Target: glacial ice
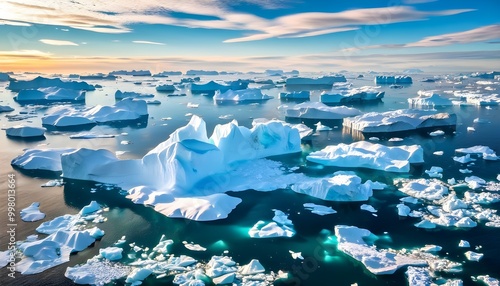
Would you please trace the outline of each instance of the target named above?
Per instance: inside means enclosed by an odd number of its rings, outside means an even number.
[[[161,92],[173,92],[177,90],[175,86],[170,84],[164,84],[156,86],[156,91]]]
[[[118,71],[113,71],[108,74],[113,75],[122,75],[139,76],[151,76],[151,72],[148,70],[133,70],[129,71],[125,70],[116,70]]]
[[[312,162],[329,166],[363,168],[367,168],[392,172],[410,172],[410,164],[417,163],[423,163],[423,149],[418,145],[390,147],[365,141],[359,141],[349,144],[330,145],[319,151],[313,152],[307,156],[307,160]]]
[[[236,80],[238,81],[233,81],[226,84],[221,84],[213,81],[203,84],[190,83],[191,91],[193,93],[213,93],[216,91],[225,92],[229,90],[239,90],[246,89],[248,86],[249,82],[248,81],[240,80]]]
[[[432,108],[442,106],[449,106],[453,105],[452,101],[446,98],[445,98],[438,94],[433,92],[434,91],[425,91],[419,90],[418,93],[419,96],[414,98],[409,98],[408,101],[411,107],[421,107]]]
[[[81,102],[85,101],[86,92],[81,90],[71,89],[56,87],[45,87],[47,88],[31,89],[24,89],[20,91],[14,98],[17,102],[22,103],[29,103],[46,104],[58,102]]]
[[[34,202],[28,207],[21,210],[20,215],[22,220],[28,222],[32,222],[40,220],[45,218],[45,214],[39,211],[40,202]]]
[[[310,98],[310,91],[303,91],[297,92],[293,91],[295,92],[283,92],[279,93],[279,98],[282,99],[299,99],[306,100]]]
[[[58,172],[62,171],[61,158],[61,154],[69,152],[73,152],[75,149],[68,148],[66,149],[27,149],[23,154],[18,156],[11,161],[11,165],[24,170],[36,170]]]
[[[247,88],[249,89],[233,90],[230,89],[222,93],[220,90],[215,91],[215,94],[213,98],[214,102],[218,103],[225,102],[239,102],[252,101],[250,102],[258,101],[262,101],[274,98],[273,97],[262,93],[260,89],[256,88]]]
[[[335,85],[331,92],[324,92],[321,94],[320,101],[323,103],[332,104],[336,104],[358,102],[375,101],[384,98],[385,92],[377,89],[381,87],[365,86],[348,90],[342,89],[343,90],[335,89]]]
[[[405,131],[410,131],[425,128],[445,127],[449,126],[453,127],[456,126],[457,118],[455,114],[442,113],[438,113],[429,110],[401,109],[402,110],[388,111],[380,113],[376,112],[365,113],[365,114],[358,116],[344,119],[343,125],[354,130],[360,131],[364,133],[381,133]]]
[[[286,79],[286,85],[310,85],[331,86],[337,82],[346,82],[346,78],[342,75],[332,75],[330,76],[324,76],[316,78],[295,77],[291,77]]]
[[[491,148],[487,146],[478,145],[473,147],[465,148],[459,148],[454,151],[458,153],[459,153],[475,155],[482,155],[483,159],[486,160],[498,160],[500,159],[496,154],[496,152],[491,149]]]
[[[405,76],[376,76],[374,80],[375,84],[411,84],[412,82],[412,78],[409,76],[403,75]]]
[[[291,118],[314,119],[326,120],[331,119],[341,119],[352,116],[360,115],[361,111],[357,109],[343,106],[330,107],[320,102],[305,102],[292,106],[281,106],[280,109],[284,110],[285,117]]]
[[[72,107],[58,107],[50,114],[42,118],[42,124],[45,125],[59,127],[64,127],[102,123],[109,123],[121,121],[126,121],[137,120],[148,115],[148,110],[146,102],[143,100],[138,100],[131,98],[126,98],[111,106],[103,106],[99,105],[81,110],[76,109]]]
[[[6,129],[6,135],[12,137],[30,138],[37,137],[43,137],[46,129],[44,128],[27,126],[19,125],[18,126],[14,126]]]
[[[295,235],[295,230],[294,230],[292,221],[288,219],[288,215],[279,210],[273,210],[275,214],[271,222],[267,223],[264,221],[258,221],[248,232],[250,237],[255,238],[261,238],[284,237],[291,237]]]
[[[119,260],[123,257],[122,256],[123,249],[119,247],[109,247],[105,248],[99,249],[99,254],[103,257],[111,261],[115,260]]]
[[[151,98],[155,96],[153,94],[149,94],[134,92],[127,92],[129,91],[122,92],[121,90],[117,90],[115,93],[115,99],[117,99],[121,100],[128,97],[135,98]]]
[[[466,251],[465,254],[466,258],[470,261],[474,261],[478,262],[479,261],[483,258],[484,254],[471,251]]]
[[[14,108],[10,107],[11,106],[6,106],[0,105],[0,113],[5,112],[9,112],[14,111]]]
[[[85,82],[63,81],[59,78],[54,78],[52,79],[39,76],[34,79],[30,80],[20,80],[10,81],[7,88],[13,91],[18,92],[22,90],[35,90],[41,88],[51,88],[55,89],[59,88],[66,89],[79,90],[83,90],[90,91],[95,90],[95,87]]]
[[[321,178],[297,183],[291,186],[291,189],[296,192],[306,194],[323,200],[334,201],[367,201],[373,194],[371,186],[369,182],[362,183],[360,177],[351,172],[346,172],[340,171],[333,174],[333,177],[329,178]]]

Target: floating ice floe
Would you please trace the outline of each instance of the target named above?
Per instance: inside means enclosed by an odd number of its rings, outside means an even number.
[[[306,102],[291,106],[284,106],[278,107],[284,111],[285,117],[290,118],[312,119],[329,120],[342,119],[346,117],[355,116],[361,114],[361,111],[357,109],[343,106],[330,107],[320,102]]]
[[[407,277],[408,285],[413,286],[432,285],[433,281],[430,271],[428,267],[420,267],[408,266],[408,267],[405,273]]]
[[[472,158],[471,158],[470,154],[467,154],[463,156],[454,156],[453,159],[455,161],[462,164],[465,164],[476,161],[476,159]]]
[[[362,204],[360,207],[361,210],[367,211],[372,213],[376,213],[377,211],[373,206],[366,204]]]
[[[155,87],[156,91],[161,92],[173,92],[177,90],[175,86],[170,84],[162,84],[164,85],[159,85]]]
[[[332,86],[334,83],[339,82],[346,82],[346,78],[342,75],[334,75],[330,76],[324,76],[316,78],[294,77],[287,78],[285,82],[287,86],[292,85],[309,85],[328,86]]]
[[[470,247],[470,243],[468,241],[464,240],[460,240],[459,244],[458,246],[462,248],[466,248]]]
[[[465,254],[466,258],[470,261],[474,261],[478,262],[479,261],[483,258],[484,254],[471,251],[466,251]]]
[[[441,130],[435,130],[437,131],[430,132],[429,135],[434,137],[437,136],[441,136],[445,134],[445,132]]]
[[[74,151],[75,149],[68,148],[66,149],[27,149],[23,154],[18,156],[11,161],[11,165],[24,170],[36,170],[43,171],[60,172],[62,171],[61,160],[61,154]]]
[[[201,246],[202,245],[191,243],[186,242],[188,241],[183,241],[184,246],[188,249],[194,251],[206,251],[206,248]]]
[[[0,113],[5,112],[9,112],[14,111],[14,108],[10,107],[11,106],[6,106],[0,105]]]
[[[59,187],[63,185],[63,180],[61,179],[53,179],[55,180],[51,180],[41,185],[41,187]]]
[[[19,126],[14,126],[6,129],[6,135],[12,137],[28,138],[39,137],[43,137],[46,130],[45,128],[35,127],[26,126],[18,125]]]
[[[439,113],[429,110],[401,109],[402,110],[389,111],[381,113],[376,112],[372,112],[357,116],[344,119],[343,125],[354,130],[360,131],[364,133],[384,133],[417,130],[427,128],[450,127],[456,126],[457,118],[455,114]]]
[[[401,216],[405,217],[409,215],[411,211],[411,209],[407,206],[404,204],[399,204],[396,206],[398,210],[398,215]]]
[[[288,219],[288,216],[280,210],[274,210],[275,214],[273,218],[273,222],[266,223],[265,221],[260,221],[255,224],[248,232],[250,237],[255,238],[262,238],[285,237],[291,237],[295,235],[295,230],[294,230],[292,221]]]
[[[418,93],[419,96],[414,98],[409,98],[408,101],[411,107],[421,107],[432,108],[442,106],[449,106],[453,105],[452,101],[447,98],[445,98],[438,94],[433,92],[434,91],[425,91],[419,90]]]
[[[319,205],[312,203],[306,203],[303,205],[305,209],[310,210],[312,213],[323,216],[323,215],[334,214],[338,212],[336,211],[330,207],[325,206],[323,205]]]
[[[153,94],[149,94],[134,92],[126,92],[128,91],[122,92],[121,90],[117,90],[115,93],[115,99],[119,99],[120,100],[128,97],[135,98],[151,98],[155,96]]]
[[[329,131],[333,130],[332,128],[324,125],[319,121],[319,122],[315,124],[316,126],[316,131]]]
[[[39,211],[40,202],[34,202],[28,207],[21,210],[20,215],[22,220],[28,222],[32,222],[40,220],[45,218],[45,214]]]
[[[333,201],[367,201],[373,194],[371,184],[368,182],[363,183],[360,177],[351,172],[338,171],[330,178],[325,178],[313,179],[295,184],[291,186],[292,190],[298,193],[301,193],[324,200]]]
[[[240,80],[236,80],[238,81],[234,81],[227,83],[229,84],[221,84],[213,81],[203,84],[190,83],[192,93],[212,93],[212,94],[217,91],[224,92],[228,91],[229,90],[237,90],[246,89],[248,86],[249,82],[248,81]]]
[[[219,90],[215,91],[215,94],[213,98],[214,102],[218,103],[225,102],[251,102],[268,100],[273,98],[273,97],[262,93],[260,89],[256,88],[247,88],[249,89],[235,90],[229,90],[222,92]]]
[[[14,98],[17,102],[22,103],[30,103],[45,104],[59,102],[81,102],[85,101],[86,92],[81,90],[69,89],[54,87],[45,87],[47,88],[31,89],[24,89],[19,92]]]
[[[499,286],[500,284],[500,280],[497,279],[489,276],[490,275],[480,275],[474,278],[477,280],[482,282],[488,286]]]
[[[378,90],[381,87],[365,86],[359,88],[355,88],[348,90],[341,90],[335,89],[335,85],[334,88],[331,92],[323,92],[320,97],[320,101],[324,103],[331,104],[351,103],[356,102],[361,102],[374,101],[381,100],[384,96],[386,92]]]
[[[123,249],[119,247],[109,247],[105,248],[99,249],[99,253],[102,257],[107,259],[111,261],[115,260],[119,260],[123,257],[122,256]]]
[[[487,94],[477,93],[466,91],[458,91],[453,94],[461,100],[453,101],[453,104],[458,105],[462,105],[485,106],[496,106],[500,104],[500,94]]]
[[[310,91],[301,91],[299,92],[283,92],[279,93],[279,98],[282,99],[297,99],[306,100],[310,98]]]
[[[473,147],[465,148],[459,148],[455,150],[455,152],[464,154],[481,155],[482,155],[483,159],[486,160],[499,160],[500,158],[495,154],[497,153],[487,146],[484,146],[478,145]]]
[[[301,252],[294,252],[290,250],[289,251],[289,252],[291,255],[293,259],[299,259],[303,260],[305,258],[303,257]]]
[[[117,136],[116,134],[98,134],[94,132],[82,132],[84,133],[80,133],[74,134],[69,136],[70,139],[86,139],[105,138],[113,138]]]
[[[127,276],[131,271],[132,267],[114,263],[113,263],[108,260],[101,260],[97,258],[93,258],[88,260],[85,264],[67,268],[64,275],[75,283],[77,284],[100,285],[105,285],[110,283],[116,280]]]
[[[307,156],[307,160],[316,163],[328,166],[363,168],[367,168],[392,172],[410,172],[410,164],[417,163],[423,163],[423,149],[417,145],[388,147],[383,145],[372,143],[365,141],[360,141],[349,144],[330,145],[319,151],[313,152]]]
[[[375,84],[411,84],[412,82],[412,78],[409,76],[404,76],[406,75],[402,76],[376,76],[374,80]]]
[[[81,90],[85,90],[90,91],[95,90],[95,87],[85,82],[63,81],[59,78],[50,79],[39,76],[34,79],[30,80],[18,80],[10,81],[7,88],[13,91],[17,92],[23,90],[35,90],[41,88],[52,88],[56,89],[60,88],[62,89]]]
[[[246,174],[235,176],[229,185],[221,185],[217,180],[226,178],[236,172],[241,165],[251,168],[252,164],[258,162],[253,160],[270,156],[300,152],[300,138],[297,130],[276,121],[258,124],[251,129],[237,125],[235,121],[215,127],[213,135],[208,139],[205,123],[200,117],[193,116],[189,124],[173,132],[168,140],[160,144],[139,160],[119,160],[111,151],[80,149],[62,157],[63,177],[114,184],[125,189],[129,189],[129,198],[138,203],[154,206],[156,211],[171,217],[182,217],[197,220],[213,220],[226,218],[229,212],[242,200],[222,193],[229,190],[238,190],[249,182],[255,182],[255,177],[245,179]],[[266,188],[274,187],[273,179],[259,181]],[[214,186],[207,190],[207,185]]]
[[[441,178],[443,177],[442,173],[444,168],[433,166],[429,169],[431,170],[425,170],[424,172],[430,176],[428,177],[435,178]]]
[[[131,98],[126,98],[111,106],[103,106],[99,105],[81,110],[78,110],[72,107],[65,107],[63,106],[55,108],[51,114],[47,115],[42,118],[42,124],[45,125],[57,127],[67,127],[83,125],[87,125],[101,123],[108,123],[124,121],[131,121],[141,119],[148,115],[148,110],[146,102],[143,100],[138,100]]]

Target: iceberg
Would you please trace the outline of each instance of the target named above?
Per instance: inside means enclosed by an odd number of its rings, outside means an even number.
[[[251,102],[268,100],[273,98],[273,97],[262,93],[260,89],[256,88],[248,88],[250,89],[236,90],[229,90],[222,92],[219,90],[215,91],[215,95],[214,95],[213,99],[215,103],[230,102],[240,102],[251,101]]]
[[[500,104],[500,94],[497,93],[493,94],[486,94],[476,93],[468,91],[455,91],[453,96],[459,97],[460,100],[456,101],[453,101],[453,104],[460,105],[487,106],[487,107],[492,106],[496,106]]]
[[[131,271],[131,267],[117,264],[112,264],[108,261],[102,261],[94,258],[88,260],[85,264],[67,268],[64,275],[75,283],[77,284],[100,285],[106,285],[116,280],[127,276]]]
[[[363,239],[374,235],[370,231],[353,226],[337,225],[335,227],[335,236],[337,237],[338,243],[337,248],[341,251],[360,262],[372,273],[377,275],[392,274],[398,269],[408,265],[419,266],[423,266],[427,265],[427,261],[402,254],[395,253],[385,250],[379,250],[368,245]]]
[[[432,129],[442,127],[455,127],[457,122],[457,116],[454,114],[442,113],[438,113],[429,110],[401,109],[402,110],[389,111],[381,113],[372,112],[361,115],[344,119],[343,126],[365,133],[382,133],[408,131],[423,129]]]
[[[109,247],[105,248],[99,249],[99,254],[103,257],[111,261],[115,260],[119,260],[123,257],[122,256],[123,249],[119,247]]]
[[[207,93],[212,94],[216,91],[218,90],[221,92],[225,92],[229,90],[239,90],[246,89],[248,86],[249,82],[248,81],[240,80],[236,80],[238,81],[234,81],[227,83],[229,84],[221,84],[214,81],[211,81],[207,83],[203,84],[201,84],[191,83],[191,92],[194,93]]]
[[[0,105],[0,113],[5,112],[9,112],[14,111],[14,108],[10,107],[11,106],[6,106]]]
[[[306,158],[308,161],[328,166],[360,168],[366,168],[391,172],[410,172],[410,164],[423,163],[423,148],[417,145],[390,147],[365,141],[360,141],[349,144],[330,145],[319,151],[310,153]]]
[[[12,80],[13,79],[9,76],[11,75],[10,73],[0,72],[0,82],[4,82]]]
[[[301,193],[324,200],[333,201],[366,201],[373,195],[373,191],[369,182],[361,183],[362,179],[352,172],[346,172],[340,171],[334,173],[332,178],[324,178],[302,182],[292,185],[291,189],[297,193]]]
[[[51,114],[47,115],[42,118],[42,124],[47,126],[62,127],[68,127],[86,125],[111,123],[116,122],[138,120],[147,116],[148,112],[147,103],[143,100],[139,100],[131,98],[126,98],[111,106],[103,106],[99,105],[81,110],[76,109],[72,107],[67,107],[63,106],[55,108]]]
[[[182,72],[180,71],[164,71],[154,74],[152,74],[152,77],[166,77],[171,76],[182,75]]]
[[[416,179],[418,180],[413,180],[406,183],[398,190],[404,193],[415,198],[428,200],[429,201],[433,201],[443,199],[449,192],[448,188],[443,185],[440,181],[436,180],[420,179]]]
[[[418,93],[419,96],[414,98],[409,98],[408,101],[411,107],[421,107],[432,108],[442,106],[449,106],[453,105],[452,101],[446,98],[445,98],[438,94],[431,91],[425,91],[419,90]]]
[[[16,101],[23,104],[28,103],[45,104],[57,102],[84,102],[85,100],[86,92],[81,90],[71,89],[56,87],[46,87],[48,88],[30,89],[24,89],[20,91],[14,98]]]
[[[168,84],[162,84],[164,85],[159,85],[155,87],[156,91],[161,92],[173,92],[177,90],[174,85]]]
[[[460,153],[467,154],[482,155],[483,159],[486,160],[498,160],[500,159],[496,154],[496,152],[491,149],[491,148],[487,146],[478,145],[473,147],[465,148],[459,148],[455,150],[455,152]]]
[[[97,73],[98,74],[84,75],[79,76],[80,79],[83,80],[116,80],[117,76],[109,74]]]
[[[412,82],[412,78],[409,76],[403,75],[405,76],[376,76],[374,80],[375,84],[411,84]]]
[[[117,71],[113,71],[108,74],[113,75],[123,75],[140,76],[151,76],[151,72],[148,70],[135,70],[129,71],[123,70],[119,70]]]
[[[128,97],[137,98],[151,98],[155,96],[152,94],[148,94],[133,92],[123,92],[119,90],[118,89],[115,93],[115,99],[120,99],[120,100]]]
[[[316,78],[295,77],[287,78],[285,82],[287,86],[294,85],[310,85],[325,86],[329,86],[331,87],[334,83],[339,82],[346,82],[346,78],[342,75],[333,75],[331,76],[324,76]]]
[[[324,120],[331,120],[342,119],[348,117],[359,115],[361,114],[361,111],[357,109],[343,106],[330,107],[320,102],[305,102],[290,107],[288,106],[281,106],[280,108],[284,110],[285,116],[287,118],[315,119]]]
[[[30,138],[37,137],[43,137],[46,129],[44,128],[26,126],[18,125],[19,126],[14,126],[6,129],[6,135],[12,137]]]
[[[196,70],[195,70],[188,70],[186,73],[186,75],[190,76],[199,75],[219,75],[219,72],[215,71]]]
[[[483,258],[484,254],[471,251],[466,251],[465,254],[466,258],[470,261],[474,261],[478,262]]]
[[[377,89],[381,87],[365,86],[359,88],[355,88],[348,90],[343,89],[341,90],[335,89],[335,85],[334,88],[331,92],[324,92],[321,94],[320,101],[324,103],[331,104],[340,104],[347,103],[360,102],[375,101],[380,100],[384,97],[385,93],[384,91],[380,91]]]
[[[319,205],[312,203],[304,203],[303,205],[305,209],[312,211],[310,212],[312,213],[323,216],[323,215],[334,214],[338,212],[336,211],[330,207],[328,207],[323,205]]]
[[[261,221],[257,222],[248,232],[250,237],[255,238],[261,238],[284,237],[293,237],[295,234],[292,221],[288,219],[288,215],[279,210],[273,210],[275,214],[273,218],[273,222],[265,223],[267,222]]]
[[[299,92],[280,92],[279,94],[279,98],[282,99],[291,99],[308,100],[310,97],[310,91],[301,91]]]
[[[39,211],[40,202],[34,202],[28,207],[21,210],[20,215],[22,220],[28,222],[32,222],[40,220],[45,218],[45,214]]]
[[[63,148],[61,149],[27,149],[22,155],[18,156],[11,161],[11,165],[20,169],[27,170],[36,170],[43,171],[60,172],[62,171],[61,158],[61,154],[72,152],[76,149],[68,148]]]
[[[22,90],[36,90],[42,88],[51,88],[55,89],[60,88],[60,89],[81,90],[90,91],[95,90],[94,86],[82,81],[83,82],[69,81],[63,81],[59,78],[50,79],[39,76],[34,79],[30,80],[16,80],[10,81],[7,88],[15,92],[18,92]]]

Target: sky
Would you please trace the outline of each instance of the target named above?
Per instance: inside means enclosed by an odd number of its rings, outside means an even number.
[[[458,72],[500,70],[500,1],[494,0],[475,1],[450,0],[271,0],[4,0],[0,1],[0,71],[67,73],[91,73],[125,69],[147,69],[153,72],[196,69],[245,72],[269,69],[297,70],[309,72],[364,71],[402,71],[408,68],[417,68],[431,72]]]

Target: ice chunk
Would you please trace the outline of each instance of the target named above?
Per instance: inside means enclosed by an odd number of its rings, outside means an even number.
[[[21,169],[28,170],[34,170],[47,171],[58,172],[62,171],[61,158],[62,154],[74,151],[76,149],[65,148],[67,149],[28,149],[21,155],[15,158],[11,161],[11,165]]]
[[[238,270],[238,272],[242,275],[252,275],[261,273],[265,272],[265,269],[259,261],[260,260],[254,259],[252,259],[248,264],[241,266]]]
[[[459,244],[458,246],[462,248],[466,248],[470,247],[470,243],[468,241],[464,240],[460,240]]]
[[[430,170],[425,170],[425,173],[429,175],[429,177],[436,178],[442,178],[443,175],[441,174],[443,171],[444,170],[440,167],[432,166]]]
[[[369,182],[361,183],[361,178],[352,173],[344,172],[336,172],[332,178],[324,178],[301,182],[292,186],[291,189],[296,192],[305,194],[325,200],[334,201],[367,201],[373,194],[371,186]]]
[[[330,107],[320,102],[305,102],[290,107],[286,106],[281,106],[280,109],[284,110],[285,117],[290,118],[313,119],[326,120],[330,120],[341,119],[346,117],[355,116],[361,114],[361,111],[357,109],[344,106],[340,106]]]
[[[279,98],[282,99],[309,99],[310,97],[310,92],[308,91],[301,91],[299,92],[289,92],[287,93],[283,92],[279,93]]]
[[[361,210],[364,210],[372,213],[376,213],[377,211],[373,206],[365,204],[362,204],[360,207]]]
[[[9,112],[14,111],[14,108],[10,107],[11,106],[6,106],[0,105],[0,113],[5,112]]]
[[[465,254],[466,258],[471,261],[475,261],[477,262],[479,261],[483,258],[484,254],[471,251],[466,251]]]
[[[116,280],[127,276],[131,271],[131,267],[109,262],[110,261],[101,261],[97,259],[93,258],[88,260],[85,264],[67,268],[64,275],[75,283],[78,284],[101,285],[106,285]]]
[[[459,153],[470,154],[477,154],[482,155],[483,159],[488,160],[498,160],[499,158],[493,150],[487,146],[478,145],[473,147],[465,148],[460,148],[455,150],[455,152]]]
[[[183,241],[184,246],[188,249],[194,251],[206,251],[206,248],[199,245],[200,244],[189,243],[185,241]]]
[[[488,275],[479,275],[478,277],[477,275],[477,280],[480,281],[481,281],[485,284],[489,286],[498,286],[500,285],[500,281],[498,279],[491,277]]]
[[[45,218],[45,214],[39,211],[40,202],[34,202],[28,207],[21,210],[20,215],[22,220],[28,222],[32,222],[40,220]]]
[[[289,251],[289,252],[291,255],[293,259],[299,259],[303,260],[304,258],[301,253],[302,252],[294,252],[290,250]]]
[[[432,285],[433,282],[431,274],[428,268],[421,267],[417,267],[409,266],[406,272],[405,273],[407,277],[408,283],[409,286],[415,286]]]
[[[43,137],[46,129],[44,128],[25,126],[19,125],[17,126],[11,127],[6,129],[6,135],[12,137],[19,137],[26,138],[37,137]]]
[[[67,214],[66,215],[60,216],[55,218],[50,221],[46,221],[41,224],[36,229],[39,233],[50,234],[51,234],[61,229],[68,229],[73,225],[75,224],[78,219],[76,216]]]
[[[396,206],[398,210],[398,215],[401,216],[405,217],[409,215],[411,211],[411,209],[407,206],[403,204],[399,204]]]
[[[157,85],[155,89],[159,92],[173,92],[177,90],[174,85],[168,84],[164,84],[160,85]]]
[[[412,78],[409,76],[404,75],[400,76],[376,76],[374,80],[375,84],[411,84],[412,82]]]
[[[419,199],[431,200],[441,200],[444,196],[448,194],[448,188],[441,184],[443,183],[436,180],[416,179],[417,180],[412,180],[404,184],[404,186],[398,190],[406,194]]]
[[[431,222],[427,220],[423,220],[415,224],[415,227],[420,228],[428,229],[432,229],[436,228],[436,224]]]
[[[348,167],[359,168],[367,168],[392,172],[409,172],[410,168],[410,163],[423,163],[423,150],[419,145],[389,147],[364,141],[359,141],[348,145],[346,144],[331,145],[319,151],[313,152],[307,156],[307,160],[316,163],[322,164],[328,166]]]
[[[142,281],[148,277],[153,272],[151,269],[145,268],[136,268],[132,270],[132,271],[127,277],[125,281],[127,283],[129,283],[133,285],[140,285]]]
[[[248,231],[250,237],[257,238],[284,237],[291,237],[295,235],[295,231],[293,228],[293,224],[286,214],[279,210],[274,210],[275,214],[273,218],[273,222],[267,223],[263,221],[258,222]]]
[[[315,124],[316,126],[316,131],[329,131],[333,130],[332,128],[324,125],[320,122],[319,122]]]
[[[477,160],[472,158],[471,158],[470,154],[465,155],[460,157],[456,156],[453,157],[453,160],[457,162],[462,164],[466,164]]]
[[[236,90],[228,90],[224,92],[217,90],[213,98],[214,102],[221,102],[230,101],[234,102],[255,101],[260,101],[272,99],[273,97],[262,93],[260,89],[256,88],[248,88],[250,89]]]
[[[246,89],[248,86],[249,82],[244,80],[236,80],[238,81],[234,81],[227,83],[229,84],[222,84],[212,81],[209,82],[204,84],[199,84],[191,83],[191,92],[194,93],[212,93],[212,94],[217,91],[224,92],[228,91],[229,90],[237,90]]]
[[[360,102],[381,100],[384,96],[386,92],[378,90],[381,87],[365,86],[351,89],[347,90],[341,90],[335,89],[335,85],[331,92],[324,92],[321,94],[320,101],[324,103],[335,104],[355,102]]]
[[[344,119],[343,126],[366,133],[382,133],[406,131],[411,131],[426,128],[448,127],[452,127],[456,126],[457,118],[455,114],[439,113],[430,110],[400,109],[402,110],[389,111],[381,113],[372,112],[357,116]]]
[[[429,133],[430,136],[435,136],[433,137],[437,136],[441,136],[445,134],[445,132],[441,130],[437,130]]]
[[[333,214],[338,213],[330,207],[319,205],[312,203],[306,203],[302,206],[308,210],[315,214],[322,215],[323,215]]]
[[[123,257],[122,256],[123,249],[119,247],[109,247],[105,248],[99,249],[99,254],[103,257],[111,261],[115,260],[119,260]]]
[[[417,92],[419,96],[415,98],[410,98],[409,97],[408,102],[413,108],[413,106],[418,107],[428,107],[432,108],[438,106],[449,106],[453,105],[452,101],[447,98],[445,98],[438,94],[431,91],[423,91],[421,90]]]
[[[128,97],[135,98],[151,98],[155,96],[152,94],[147,94],[135,92],[126,92],[128,91],[122,92],[121,90],[117,90],[115,93],[115,99],[119,99],[120,100]]]
[[[85,206],[80,210],[79,214],[83,216],[86,215],[96,212],[101,209],[101,206],[95,201],[91,201],[91,203],[90,204]]]

